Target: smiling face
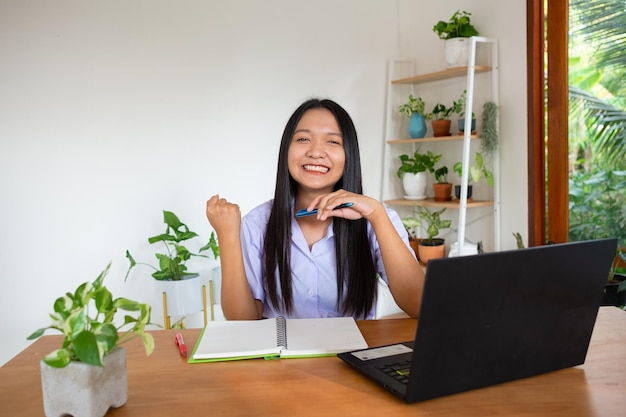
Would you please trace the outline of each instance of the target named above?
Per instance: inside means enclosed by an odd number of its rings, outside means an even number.
[[[297,125],[289,146],[288,157],[288,165],[290,174],[299,185],[299,191],[316,195],[333,191],[335,185],[343,175],[345,163],[345,154],[342,134],[336,119],[330,111],[322,108],[317,108],[306,111]]]

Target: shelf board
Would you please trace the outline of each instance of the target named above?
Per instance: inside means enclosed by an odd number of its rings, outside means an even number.
[[[467,75],[468,68],[466,65],[461,67],[457,67],[451,68],[441,71],[419,75],[391,81],[391,84],[419,84],[465,76]],[[489,72],[492,68],[489,66],[475,66],[474,69],[476,74],[480,73]]]
[[[397,139],[387,140],[387,144],[408,144],[427,143],[444,142],[455,141],[459,141],[464,139],[464,135],[452,135],[454,136],[436,137],[413,138]],[[476,139],[480,139],[480,136],[476,135],[471,135],[470,139],[474,140]]]
[[[436,201],[430,197],[429,199],[421,200],[395,199],[385,200],[385,204],[391,205],[408,206],[419,206],[436,207],[457,209],[460,208],[459,200],[455,199],[448,201]],[[493,201],[481,200],[472,200],[467,202],[467,208],[486,207],[493,206]]]

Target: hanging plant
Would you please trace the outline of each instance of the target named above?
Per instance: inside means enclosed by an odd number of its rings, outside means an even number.
[[[488,101],[483,104],[482,122],[481,151],[486,154],[492,154],[497,149],[498,145],[497,115],[498,106],[492,101]]]

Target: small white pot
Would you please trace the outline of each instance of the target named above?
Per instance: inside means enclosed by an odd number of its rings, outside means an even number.
[[[447,66],[449,68],[463,66],[468,66],[470,39],[462,37],[455,38],[444,40],[444,49]]]
[[[476,244],[465,242],[462,247],[460,252],[458,248],[459,246],[457,241],[451,244],[450,251],[448,257],[454,257],[461,256],[474,255],[478,254],[478,248]]]
[[[77,362],[72,362],[64,368],[54,368],[41,361],[40,365],[42,381],[44,412],[47,417],[71,416],[82,417],[103,417],[110,407],[116,408],[125,404],[128,396],[127,382],[126,353],[125,349],[118,347],[104,357],[104,367]]]
[[[404,198],[412,200],[421,200],[426,199],[426,195],[428,184],[428,177],[426,172],[421,172],[416,174],[410,173],[404,173],[402,178],[405,194]]]

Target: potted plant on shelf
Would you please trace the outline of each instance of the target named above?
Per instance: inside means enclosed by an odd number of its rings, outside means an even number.
[[[421,153],[417,149],[412,156],[405,154],[399,156],[401,164],[397,171],[397,176],[402,179],[405,194],[404,198],[411,200],[422,200],[426,198],[426,192],[428,184],[428,180],[427,173],[434,173],[434,165],[442,158],[441,154],[434,155],[430,150],[425,153]]]
[[[416,232],[416,228],[420,226],[419,220],[414,217],[406,217],[402,219],[403,225],[407,231],[409,239],[409,243],[415,254],[419,261],[418,245],[420,240],[417,236]]]
[[[215,259],[219,258],[219,247],[214,232],[211,233],[208,243],[199,249],[197,254],[192,252],[182,243],[198,237],[198,234],[190,230],[188,226],[179,219],[173,212],[163,210],[163,220],[167,227],[164,233],[148,238],[149,244],[162,242],[167,253],[156,253],[155,255],[158,260],[158,268],[148,263],[137,262],[127,249],[126,256],[130,263],[125,279],[126,280],[134,267],[138,265],[148,266],[154,270],[152,274],[159,293],[165,293],[164,312],[164,327],[169,328],[169,316],[181,316],[202,310],[206,311],[204,292],[202,282],[199,278],[200,274],[195,272],[189,272],[186,263],[193,257],[210,258],[199,253],[210,249]]]
[[[400,115],[410,118],[408,133],[411,138],[422,138],[425,136],[427,128],[426,127],[425,103],[422,98],[416,98],[411,94],[410,94],[407,102],[399,107],[398,110]]]
[[[470,166],[469,171],[467,195],[468,202],[471,200],[472,192],[473,188],[471,183],[477,183],[484,177],[489,186],[493,186],[494,182],[493,173],[487,169],[484,163],[483,155],[478,151],[475,155],[475,164]],[[462,162],[458,162],[453,165],[453,170],[457,173],[459,177],[462,177],[463,169]],[[455,195],[457,199],[460,199],[461,185],[455,185]]]
[[[419,206],[417,209],[417,220],[426,230],[427,238],[419,240],[418,251],[418,258],[422,264],[427,265],[431,259],[440,258],[445,256],[445,239],[437,237],[441,229],[449,228],[451,225],[451,220],[445,220],[441,219],[441,214],[445,212],[445,207],[440,210],[431,212],[427,207]]]
[[[438,21],[432,29],[437,34],[439,38],[445,40],[444,47],[445,55],[448,68],[468,65],[468,55],[469,45],[468,38],[474,36],[478,36],[480,32],[471,24],[471,13],[457,10],[448,21]]]
[[[453,103],[453,112],[459,115],[458,124],[458,131],[463,135],[465,128],[465,120],[466,98],[467,90],[464,90],[459,99]],[[472,126],[470,131],[472,135],[476,135],[476,123],[475,114],[473,111],[470,124]]]
[[[428,118],[432,119],[433,135],[436,137],[449,136],[451,135],[450,131],[451,123],[449,116],[453,109],[453,107],[448,108],[443,104],[437,103],[434,107],[431,113],[429,113]]]
[[[110,268],[110,263],[95,281],[82,283],[73,293],[69,292],[55,301],[51,324],[47,327],[39,329],[29,336],[28,340],[38,339],[47,329],[59,330],[64,337],[60,348],[46,355],[40,363],[42,380],[44,410],[46,416],[82,415],[95,416],[104,416],[109,408],[122,406],[127,399],[126,351],[120,345],[134,338],[141,338],[147,355],[154,351],[154,340],[151,334],[144,332],[150,323],[151,306],[124,298],[114,298],[109,290],[102,283]],[[120,310],[126,311],[122,324],[116,326],[113,321]]]
[[[436,183],[433,184],[434,198],[435,201],[450,201],[452,198],[451,192],[452,190],[452,184],[447,181],[448,168],[446,166],[442,166],[434,171]]]

